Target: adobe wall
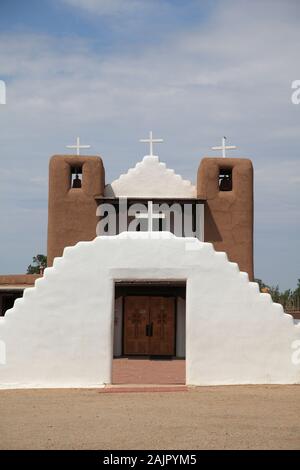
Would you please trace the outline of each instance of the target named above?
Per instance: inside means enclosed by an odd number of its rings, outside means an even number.
[[[33,286],[35,282],[35,280],[43,276],[39,274],[26,274],[22,275],[18,274],[19,275],[0,275],[0,286],[7,286],[5,285],[12,287],[15,285],[24,285]]]
[[[23,298],[16,301],[13,309],[7,311],[5,317],[0,318],[0,344],[6,351],[5,361],[0,362],[0,388],[69,387],[99,387],[112,381],[112,371],[115,280],[139,280],[186,281],[186,383],[191,385],[300,383],[300,325],[295,325],[292,317],[284,313],[281,305],[273,303],[269,294],[260,294],[258,284],[249,281],[246,273],[241,273],[235,263],[229,263],[226,254],[214,250],[212,244],[201,242],[197,239],[176,237],[168,232],[125,232],[120,235],[97,237],[91,242],[80,242],[74,247],[67,247],[62,258],[56,258],[53,267],[45,270],[44,276],[36,281],[35,287],[26,289]]]
[[[214,247],[217,251],[226,251],[230,261],[235,262],[239,265],[240,270],[248,273],[250,279],[253,280],[254,275],[253,268],[253,170],[252,163],[249,159],[221,158],[203,158],[198,169],[197,186],[197,198],[206,199],[205,210],[205,217],[204,240],[213,243]],[[232,191],[219,191],[218,178],[220,169],[231,169],[233,184]]]
[[[97,156],[76,156],[56,155],[51,158],[49,168],[49,191],[48,214],[48,266],[53,265],[53,259],[62,255],[63,251],[66,246],[71,246],[82,240],[88,241],[95,238],[97,221],[96,215],[97,203],[94,196],[104,196],[105,174],[102,159]],[[82,188],[71,189],[71,168],[82,166]]]

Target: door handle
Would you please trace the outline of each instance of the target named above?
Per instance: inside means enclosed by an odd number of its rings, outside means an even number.
[[[146,336],[150,337],[153,336],[153,323],[149,324],[147,324],[146,327]]]

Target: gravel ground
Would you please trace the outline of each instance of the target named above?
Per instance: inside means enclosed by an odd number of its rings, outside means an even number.
[[[226,387],[204,387],[192,389],[186,392],[100,393],[96,390],[20,390],[0,391],[0,449],[186,449],[300,449],[300,386],[228,386]]]

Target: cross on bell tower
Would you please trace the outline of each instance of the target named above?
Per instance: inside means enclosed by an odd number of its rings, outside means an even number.
[[[228,139],[224,136],[222,139],[222,145],[220,146],[212,147],[212,150],[222,150],[222,157],[225,158],[226,158],[226,150],[232,150],[238,148],[235,146],[226,146],[226,139]]]
[[[80,143],[80,139],[78,136],[76,139],[76,144],[74,145],[67,145],[66,148],[72,149],[76,149],[76,153],[78,157],[80,154],[80,149],[87,149],[91,147],[90,145],[81,145]]]

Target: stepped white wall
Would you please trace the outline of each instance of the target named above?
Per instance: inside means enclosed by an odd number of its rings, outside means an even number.
[[[239,272],[237,265],[228,261],[225,254],[215,252],[211,244],[201,242],[196,239],[178,238],[168,233],[158,232],[150,234],[143,232],[131,232],[112,237],[99,237],[91,242],[80,242],[74,247],[65,249],[63,257],[56,259],[52,268],[46,269],[44,277],[36,281],[35,287],[26,289],[23,299],[17,300],[15,306],[0,321],[0,342],[6,346],[6,364],[0,364],[0,387],[92,387],[110,383],[113,346],[114,312],[114,279],[187,280],[186,315],[186,337],[187,383],[196,385],[258,383],[300,383],[300,324],[295,326],[291,316],[284,314],[281,306],[272,302],[269,294],[260,294],[256,283],[249,283],[247,274]]]

